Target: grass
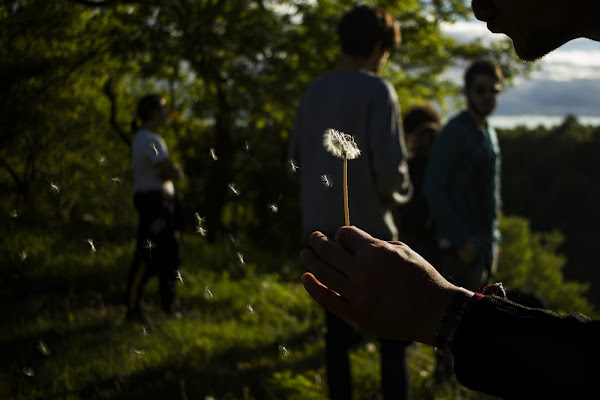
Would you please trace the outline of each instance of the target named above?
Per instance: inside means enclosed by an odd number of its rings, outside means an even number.
[[[2,324],[0,335],[1,364],[0,375],[0,397],[6,399],[325,399],[327,390],[323,360],[323,313],[307,295],[298,281],[302,269],[293,257],[289,260],[270,259],[264,252],[245,248],[245,266],[239,262],[236,248],[226,240],[212,247],[196,234],[185,236],[185,263],[182,269],[183,283],[177,284],[184,311],[184,319],[168,319],[160,313],[156,280],[151,280],[147,290],[147,304],[152,325],[144,326],[124,321],[123,295],[134,241],[99,240],[94,253],[81,234],[54,232],[13,230],[7,234],[0,253],[3,259],[0,289]],[[414,399],[484,399],[490,397],[463,389],[453,390],[450,386],[434,387],[430,378],[433,367],[433,351],[425,346],[413,345],[408,354]],[[374,338],[366,338],[351,354],[356,399],[379,399],[379,353]]]

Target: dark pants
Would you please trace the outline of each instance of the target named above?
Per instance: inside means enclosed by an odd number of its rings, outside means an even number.
[[[352,387],[349,357],[349,350],[359,342],[361,338],[354,328],[332,313],[326,312],[327,331],[326,342],[326,360],[329,398],[333,400],[350,400],[352,396]],[[406,349],[411,342],[398,341],[383,339],[379,339],[381,347],[381,375],[383,399],[389,400],[394,399],[404,400],[409,398],[409,376],[406,361]]]
[[[181,220],[181,203],[178,198],[167,196],[159,192],[135,193],[134,203],[139,213],[139,221],[136,246],[134,258],[129,275],[127,293],[127,306],[129,312],[141,311],[141,302],[145,285],[151,276],[158,275],[162,309],[166,312],[173,312],[176,305],[176,293],[175,289],[176,275],[181,263],[181,248],[180,244]]]

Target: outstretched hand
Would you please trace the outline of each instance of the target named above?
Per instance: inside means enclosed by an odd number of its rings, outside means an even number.
[[[416,341],[433,345],[435,332],[453,293],[460,289],[449,283],[423,258],[403,243],[382,241],[355,227],[342,227],[337,231],[334,242],[318,231],[310,236],[310,247],[301,252],[301,260],[308,270],[302,277],[302,282],[308,292],[321,306],[353,325],[379,337],[392,339]]]

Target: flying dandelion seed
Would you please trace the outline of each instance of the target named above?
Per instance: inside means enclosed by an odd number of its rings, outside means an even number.
[[[117,184],[122,182],[122,178],[118,177],[113,177],[110,179],[114,182],[113,183]]]
[[[157,247],[156,246],[150,239],[146,239],[146,245],[145,243],[144,248],[149,250],[149,257],[151,258],[152,247],[153,248]]]
[[[27,367],[23,367],[25,368],[22,368],[22,373],[27,376],[30,377],[34,377],[35,375],[35,371],[31,368]]]
[[[210,148],[209,152],[211,157],[215,162],[216,160],[217,162],[218,158],[217,156],[214,148]]]
[[[9,216],[12,218],[17,218],[18,216],[17,210],[15,209],[13,209],[9,212]]]
[[[205,292],[209,295],[212,300],[214,297],[213,293],[211,291],[208,286],[205,286]]]
[[[28,255],[26,251],[24,250],[20,250],[18,254],[19,257],[21,261],[25,261],[25,259],[26,259]]]
[[[146,354],[146,350],[142,349],[137,349],[133,347],[130,348],[132,352],[133,353],[137,355],[144,355]]]
[[[274,213],[277,213],[279,208],[278,209],[278,204],[281,200],[283,196],[280,194],[276,202],[268,204],[268,208]]]
[[[323,184],[326,188],[331,188],[333,185],[333,181],[329,175],[324,174],[322,175],[321,176],[321,180]]]
[[[60,186],[48,180],[47,180],[50,186],[51,191],[55,193],[60,193]]]
[[[104,165],[107,161],[106,155],[98,153],[100,154],[97,154],[97,161],[100,165]]]
[[[245,141],[243,147],[243,149],[247,152],[251,151],[250,150],[250,146],[248,142],[249,141]]]
[[[246,306],[249,312],[253,315],[255,315],[255,311],[252,306],[251,304],[247,304],[247,306]]]
[[[203,227],[204,221],[205,223],[205,218],[200,216],[196,211],[194,214],[196,221],[196,232],[203,236],[203,237],[207,235],[207,230]]]
[[[338,131],[334,129],[327,129],[324,134],[323,139],[323,144],[327,151],[336,157],[343,158],[343,195],[344,209],[345,225],[350,226],[348,200],[348,184],[347,163],[348,159],[356,159],[361,153],[357,145],[352,136]]]
[[[40,353],[41,354],[46,357],[48,357],[50,354],[49,348],[47,346],[42,340],[39,340],[37,346],[37,348]]]
[[[288,160],[288,161],[290,168],[291,172],[296,173],[299,168],[299,167],[294,159],[293,159]]]
[[[89,238],[88,237],[87,241],[91,248],[92,253],[93,252],[96,252],[97,250],[94,244],[93,239]]]
[[[155,143],[152,142],[147,145],[154,151],[156,157],[157,156],[159,155],[159,151],[156,146]]]
[[[149,333],[148,333],[146,328],[143,324],[142,326],[142,336],[146,337],[149,336]]]
[[[290,355],[290,353],[286,348],[284,345],[279,345],[278,348],[281,353],[286,357]]]
[[[242,266],[246,265],[245,264],[245,262],[243,254],[240,252],[238,252],[237,255],[239,261]]]
[[[229,188],[236,197],[239,197],[241,195],[241,191],[234,185],[236,184],[231,183],[227,185],[229,186]]]
[[[178,269],[176,272],[177,278],[182,284],[185,283],[180,271]]]
[[[234,234],[229,234],[229,238],[234,247],[238,247],[239,243],[239,241],[232,235]]]

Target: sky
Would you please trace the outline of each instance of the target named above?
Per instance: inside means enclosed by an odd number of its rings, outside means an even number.
[[[537,62],[538,68],[528,77],[517,77],[512,87],[506,87],[499,97],[498,106],[489,120],[494,127],[509,128],[520,124],[530,127],[534,127],[540,124],[547,126],[558,125],[568,113],[576,115],[581,123],[600,126],[600,42],[583,39],[577,39],[564,45]],[[453,37],[469,41],[476,37],[480,37],[485,41],[505,39],[506,36],[489,32],[485,23],[478,21],[463,21],[450,25],[444,25],[443,30]]]

